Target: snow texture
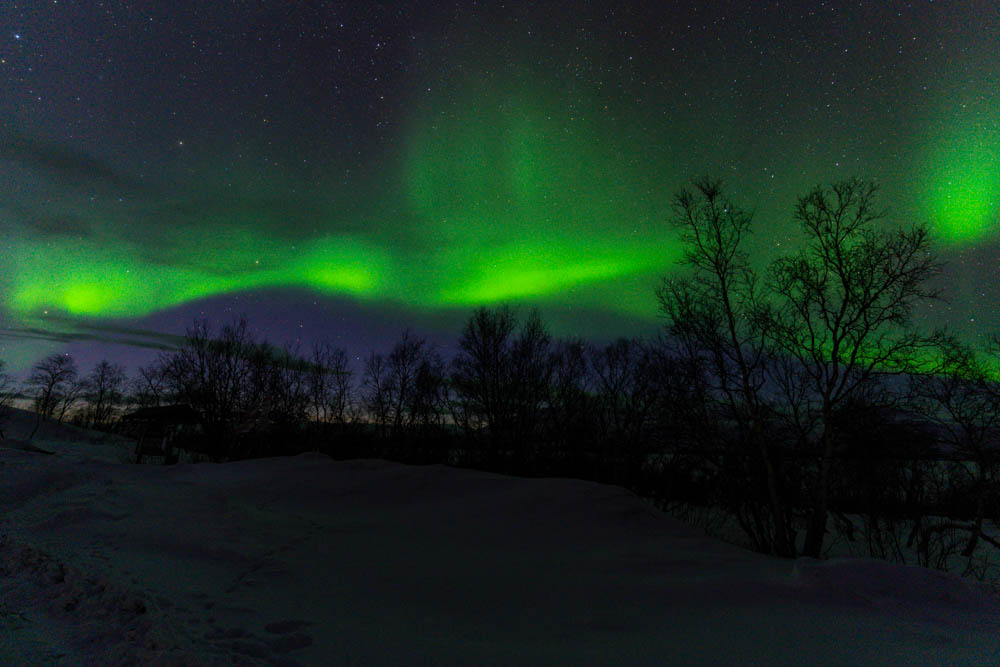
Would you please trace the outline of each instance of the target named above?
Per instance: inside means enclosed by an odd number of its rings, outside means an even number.
[[[787,561],[759,556],[713,540],[652,509],[625,489],[578,480],[514,478],[441,466],[416,467],[371,460],[337,462],[318,454],[230,463],[141,466],[121,463],[127,444],[78,442],[100,457],[84,457],[55,435],[33,444],[55,454],[0,448],[0,664],[483,664],[999,664],[1000,606],[995,597],[951,575],[867,560]]]

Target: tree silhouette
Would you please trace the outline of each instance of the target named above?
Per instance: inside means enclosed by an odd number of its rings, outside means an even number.
[[[831,469],[837,438],[834,413],[879,373],[916,371],[919,353],[933,344],[933,339],[908,327],[915,304],[939,296],[929,281],[941,271],[926,228],[918,225],[903,229],[890,229],[883,224],[884,212],[876,208],[877,186],[871,182],[855,179],[817,187],[798,201],[794,214],[806,237],[806,247],[794,254],[778,258],[771,267],[768,284],[772,305],[765,318],[767,334],[779,352],[797,361],[810,390],[817,397],[822,428],[818,475],[813,490],[813,505],[802,553],[814,557],[820,556],[827,522]]]
[[[768,359],[764,324],[760,317],[762,296],[759,280],[748,259],[744,244],[751,233],[752,213],[740,207],[725,195],[721,181],[706,177],[694,183],[694,190],[684,188],[674,196],[671,226],[678,230],[685,247],[685,263],[690,269],[689,275],[665,280],[657,292],[661,310],[668,322],[668,332],[694,367],[704,369],[711,397],[723,406],[727,417],[737,428],[736,446],[758,461],[763,471],[762,488],[770,516],[768,523],[758,516],[755,522],[761,526],[753,535],[759,550],[783,556],[794,556],[794,544],[780,491],[773,449],[765,434],[765,423],[772,410],[763,391],[766,380]]]
[[[391,421],[390,416],[392,406],[394,402],[393,389],[385,355],[372,351],[365,360],[361,388],[361,403],[365,419],[378,427],[380,431],[387,431]]]
[[[6,362],[0,358],[0,440],[5,438],[3,428],[10,416],[10,409],[14,396],[13,387],[13,383],[10,377],[6,372]]]
[[[635,483],[640,469],[655,445],[653,430],[660,418],[674,406],[662,404],[663,391],[672,379],[657,350],[636,339],[623,338],[593,351],[591,358],[596,390],[596,408],[605,450],[603,458],[614,473],[612,478],[621,483]]]
[[[996,360],[987,360],[980,352],[951,338],[941,340],[938,363],[930,372],[914,375],[912,381],[915,395],[921,402],[922,413],[935,424],[948,454],[958,459],[958,469],[971,492],[973,503],[971,521],[967,524],[948,523],[947,527],[959,527],[970,535],[962,555],[971,559],[981,539],[1000,549],[1000,542],[984,533],[984,521],[991,515],[995,520],[1000,514],[1000,393],[994,379],[997,374]]]
[[[35,410],[37,414],[35,425],[29,437],[33,438],[42,420],[64,415],[76,400],[80,390],[77,380],[78,373],[75,361],[67,354],[54,354],[38,361],[33,366],[27,382],[28,393],[33,395]]]
[[[259,414],[262,409],[259,382],[253,382],[255,342],[245,319],[241,317],[223,327],[217,337],[207,321],[196,321],[188,330],[180,350],[162,356],[160,362],[171,394],[178,400],[193,407],[201,414],[205,431],[207,453],[216,458],[222,458],[232,453],[236,443],[236,426],[239,419],[250,413]]]
[[[167,403],[171,400],[166,374],[162,363],[155,361],[147,365],[139,368],[136,375],[132,380],[129,400],[137,408],[158,407]]]
[[[466,323],[459,342],[460,350],[452,362],[452,382],[456,394],[455,409],[455,420],[471,435],[484,429],[495,439],[499,438],[510,426],[512,409],[509,389],[511,342],[517,324],[516,317],[509,307],[503,306],[496,309],[478,308]]]
[[[352,374],[346,352],[326,341],[321,341],[314,344],[310,359],[312,366],[309,375],[309,389],[313,410],[313,419],[320,423],[346,424],[351,418],[351,404]]]
[[[551,339],[536,311],[531,312],[519,328],[516,314],[506,305],[493,309],[481,308],[476,310],[465,326],[459,342],[460,349],[452,363],[453,409],[456,420],[470,437],[486,435],[490,456],[503,456],[512,452],[514,466],[523,470],[530,457],[530,450],[540,428],[542,412],[547,402],[552,374]]]
[[[84,419],[94,428],[101,429],[109,426],[116,410],[122,401],[125,382],[125,369],[120,365],[103,360],[97,363],[94,368],[83,381],[83,396],[87,406]]]

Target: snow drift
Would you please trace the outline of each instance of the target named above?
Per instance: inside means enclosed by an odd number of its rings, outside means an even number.
[[[53,454],[0,448],[0,594],[0,663],[272,664],[403,663],[657,664],[723,662],[795,664],[996,662],[1000,654],[1000,609],[994,596],[950,575],[862,560],[783,561],[752,554],[708,538],[653,509],[622,488],[567,479],[522,479],[440,466],[415,467],[371,460],[336,462],[318,454],[221,464],[142,466],[71,456],[63,445],[42,442]]]

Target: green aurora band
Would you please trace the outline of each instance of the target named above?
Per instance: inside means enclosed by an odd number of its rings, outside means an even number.
[[[1000,105],[1000,95],[981,100],[979,104],[964,103],[951,115],[950,122],[932,131],[924,162],[926,170],[921,180],[923,196],[918,198],[919,206],[929,214],[942,241],[949,245],[964,245],[980,241],[995,232],[1000,221]]]
[[[170,261],[116,234],[86,239],[16,237],[8,241],[7,312],[24,317],[51,313],[87,318],[133,318],[212,296],[252,289],[298,287],[373,303],[397,303],[420,309],[454,308],[502,302],[527,302],[587,308],[649,320],[658,316],[651,288],[681,257],[681,249],[663,224],[676,175],[668,149],[650,160],[648,146],[670,140],[671,127],[656,137],[619,137],[606,105],[597,103],[592,110],[566,109],[557,95],[533,96],[511,86],[505,94],[474,87],[413,114],[389,189],[368,214],[370,233],[338,233],[294,242],[240,221],[167,233]],[[935,222],[941,238],[951,246],[979,242],[996,230],[1000,205],[1000,123],[958,121],[932,133],[926,170],[918,176],[919,206]],[[995,110],[974,117],[1000,121]],[[330,229],[329,221],[317,220],[317,229]]]
[[[468,115],[435,121],[432,109],[407,137],[396,193],[387,192],[368,234],[341,235],[292,242],[250,224],[210,224],[168,233],[166,246],[152,249],[111,236],[88,239],[12,239],[9,309],[20,316],[48,313],[101,318],[135,317],[219,294],[276,287],[298,287],[370,302],[394,302],[426,310],[506,302],[568,303],[650,319],[656,315],[651,287],[679,256],[677,244],[665,236],[662,215],[636,187],[637,169],[604,129],[575,115],[573,132],[553,110],[521,103],[481,110],[467,98]]]

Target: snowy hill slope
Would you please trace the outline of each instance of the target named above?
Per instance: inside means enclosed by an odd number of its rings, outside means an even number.
[[[37,416],[35,412],[11,407],[8,421],[2,427],[6,440],[0,440],[0,447],[16,448],[21,449],[35,447],[49,451],[54,451],[73,458],[89,458],[118,463],[128,458],[135,446],[135,440],[120,435],[101,432],[51,420],[41,421],[35,430]],[[26,444],[33,431],[35,436]]]
[[[996,599],[949,575],[868,561],[790,562],[758,556],[709,539],[650,508],[622,488],[566,479],[521,479],[439,466],[413,467],[379,461],[336,462],[318,454],[223,464],[135,466],[0,448],[0,569],[0,664],[21,663],[283,664],[396,663],[582,664],[766,663],[771,664],[995,664],[1000,658],[1000,611]]]

